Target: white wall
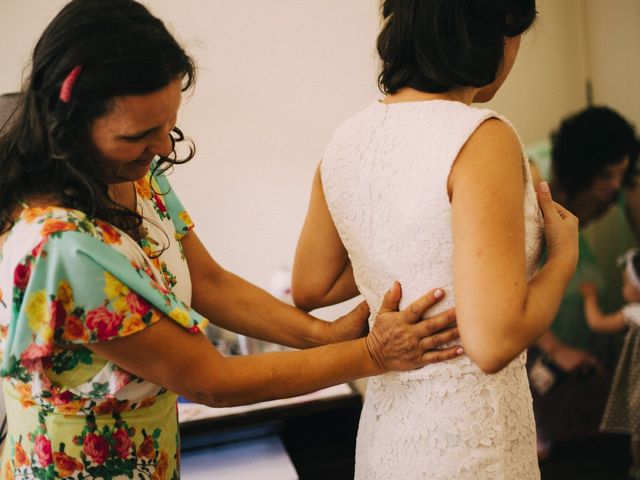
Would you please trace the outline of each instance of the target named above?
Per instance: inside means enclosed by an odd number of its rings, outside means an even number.
[[[582,0],[538,0],[537,5],[539,16],[531,30],[524,36],[518,58],[512,72],[501,89],[488,106],[506,115],[514,124],[525,143],[535,142],[546,138],[564,116],[585,106],[586,102],[586,57],[583,25],[581,20]]]
[[[640,0],[586,0],[586,23],[589,36],[589,53],[590,73],[593,83],[594,103],[610,105],[640,128]]]
[[[164,19],[200,64],[200,77],[193,96],[184,105],[179,124],[197,143],[198,155],[190,164],[177,169],[171,180],[195,220],[200,237],[222,265],[267,288],[271,273],[281,265],[290,265],[298,233],[303,220],[312,173],[335,126],[377,97],[375,39],[379,25],[377,0],[180,0],[145,0],[151,10]],[[526,39],[512,75],[491,105],[514,122],[526,143],[544,138],[562,116],[584,106],[585,55],[580,23],[581,0],[539,0],[540,21]],[[23,67],[40,32],[65,0],[2,0],[0,15],[0,54],[4,62],[0,74],[0,92],[17,90]]]

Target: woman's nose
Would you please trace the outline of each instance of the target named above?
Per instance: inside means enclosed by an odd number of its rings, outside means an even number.
[[[162,157],[166,157],[170,155],[173,150],[173,143],[169,132],[163,131],[156,134],[149,145],[148,148],[153,154]]]

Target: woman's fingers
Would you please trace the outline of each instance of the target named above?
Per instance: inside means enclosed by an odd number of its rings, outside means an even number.
[[[536,186],[536,191],[539,205],[545,219],[545,223],[553,222],[558,216],[562,219],[577,220],[577,218],[568,210],[558,203],[553,200],[549,187],[548,182],[542,182]]]
[[[458,333],[455,327],[455,314],[452,309],[423,320],[426,311],[445,297],[442,289],[434,289],[414,302],[400,312],[396,311],[400,293],[400,285],[396,282],[390,291],[386,295],[373,327],[369,334],[365,339],[367,347],[373,360],[386,371],[395,370],[408,370],[418,368],[430,362],[437,358],[447,359],[452,358],[460,354],[460,347],[440,351],[432,349],[458,338]],[[426,349],[431,349],[426,358],[426,363],[423,359]]]
[[[443,361],[452,359],[457,357],[463,353],[460,346],[458,345],[444,349],[436,350],[431,350],[427,351],[422,355],[421,359],[423,366],[428,364],[441,362]]]
[[[431,335],[425,337],[420,340],[419,344],[423,351],[431,350],[436,349],[453,341],[459,339],[459,332],[457,327],[451,327],[443,330],[435,334]]]
[[[452,308],[416,322],[416,325],[419,329],[421,336],[426,337],[435,334],[448,327],[453,327],[456,323],[455,309]]]
[[[398,311],[399,305],[400,300],[402,295],[401,288],[399,282],[395,281],[392,286],[385,294],[380,308],[379,313],[393,312]]]
[[[552,215],[557,212],[555,207],[555,203],[552,198],[548,183],[546,182],[540,182],[536,187],[536,191],[539,205],[546,219],[548,215]]]
[[[556,211],[562,219],[563,219],[569,218],[574,215],[568,210],[558,203],[554,201],[553,203],[556,210]]]
[[[422,319],[427,310],[444,298],[444,291],[440,287],[429,292],[410,304],[409,306],[402,310],[404,320],[408,323],[415,323]],[[445,325],[434,330],[437,331],[444,327]],[[428,326],[432,326],[431,321]],[[435,321],[435,325],[439,324]]]
[[[557,203],[552,199],[547,182],[542,182],[536,186],[538,202],[544,217],[544,229],[545,239],[549,254],[548,257],[550,261],[553,258],[556,263],[559,259],[568,266],[570,270],[574,270],[577,262],[578,254],[578,218],[569,211]]]

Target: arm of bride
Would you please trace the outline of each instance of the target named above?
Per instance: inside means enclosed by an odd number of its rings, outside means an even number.
[[[359,294],[356,286],[350,261],[332,219],[324,196],[320,172],[320,167],[317,167],[314,177],[308,211],[296,249],[292,278],[292,293],[294,302],[299,308],[308,311],[321,307],[336,304],[354,297]]]
[[[523,163],[520,142],[512,128],[498,119],[489,119],[479,126],[460,152],[450,174],[449,186],[452,208],[452,228],[454,247],[454,287],[456,294],[456,310],[461,339],[467,353],[484,372],[493,373],[504,367],[548,328],[556,313],[564,291],[575,269],[577,258],[577,218],[553,201],[545,183],[538,187],[538,199],[544,215],[546,241],[549,255],[546,263],[529,282],[527,277],[525,253],[524,196]]]

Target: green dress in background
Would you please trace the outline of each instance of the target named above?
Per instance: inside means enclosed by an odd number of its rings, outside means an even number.
[[[582,231],[579,236],[579,258],[576,270],[564,294],[559,310],[551,327],[551,332],[562,342],[575,348],[586,350],[591,348],[593,334],[587,324],[583,307],[583,298],[579,289],[580,285],[585,282],[594,282],[598,286],[598,290],[602,291],[604,283],[594,255]]]

